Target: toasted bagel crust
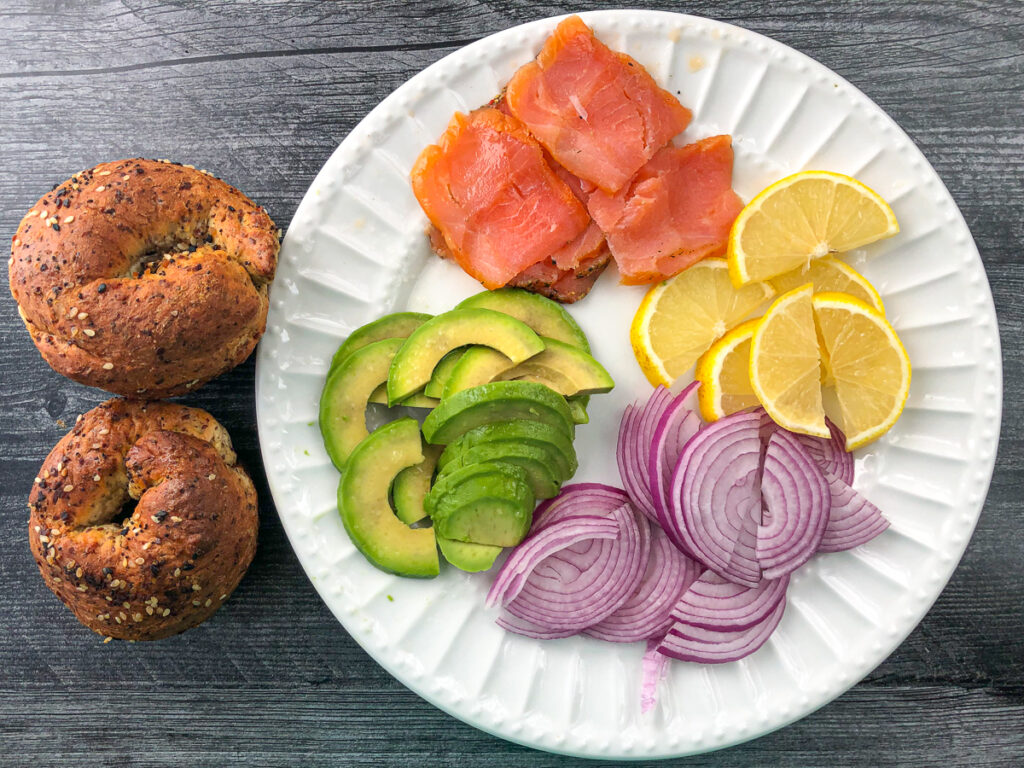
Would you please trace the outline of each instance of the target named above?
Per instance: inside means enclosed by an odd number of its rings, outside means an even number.
[[[84,414],[46,458],[30,495],[29,537],[31,550],[46,584],[85,626],[105,636],[131,640],[152,640],[176,634],[200,623],[214,613],[240,582],[255,553],[258,527],[257,497],[250,478],[236,462],[227,431],[206,411],[168,403],[151,403],[113,399]],[[133,499],[137,502],[131,514],[122,518],[124,505]]]
[[[58,372],[82,383],[127,396],[168,397],[190,391],[247,359],[265,329],[269,284],[275,273],[279,244],[277,228],[266,212],[231,185],[193,168],[160,161],[133,159],[100,165],[72,177],[39,200],[21,222],[12,242],[10,288],[33,340],[46,361]]]

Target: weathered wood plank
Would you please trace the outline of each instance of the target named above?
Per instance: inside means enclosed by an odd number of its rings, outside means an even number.
[[[211,622],[178,638],[152,645],[103,644],[78,626],[39,580],[25,544],[25,499],[41,460],[78,414],[106,397],[57,376],[38,358],[9,298],[0,300],[0,569],[0,615],[0,740],[14,764],[186,764],[561,765],[568,762],[498,741],[431,708],[383,672],[343,631],[315,594],[284,537],[262,474],[255,424],[252,360],[186,400],[208,409],[228,427],[261,493],[261,544],[256,561],[237,593]],[[1020,245],[1024,240],[1024,144],[1020,95],[1024,86],[1024,7],[1012,0],[985,2],[730,2],[692,2],[680,10],[733,22],[794,46],[839,72],[886,109],[920,146],[959,203],[983,255],[999,313],[1006,373],[1004,424],[995,478],[977,533],[947,589],[912,636],[860,686],[806,720],[755,742],[687,765],[1021,765],[1024,761],[1024,573],[1019,501],[1024,495],[1024,302]],[[12,234],[23,212],[52,184],[102,160],[139,154],[180,159],[223,175],[262,203],[285,227],[314,174],[342,138],[391,89],[466,41],[535,18],[608,4],[454,0],[324,4],[297,1],[162,3],[152,0],[6,0],[0,10],[0,232]]]

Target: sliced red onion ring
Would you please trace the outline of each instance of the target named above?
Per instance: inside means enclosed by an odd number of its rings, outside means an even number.
[[[763,646],[780,622],[785,609],[786,601],[784,596],[769,615],[759,623],[740,631],[719,631],[705,629],[677,621],[658,647],[658,652],[676,659],[704,663],[724,663],[736,661],[750,655]]]
[[[641,709],[641,713],[645,713],[653,709],[657,702],[657,689],[667,670],[668,657],[658,652],[658,642],[654,640],[648,640],[646,650],[642,660]]]
[[[728,580],[747,586],[756,586],[762,578],[755,556],[756,530],[761,518],[760,477],[761,442],[759,436],[761,417],[757,412],[738,412],[706,426],[687,443],[673,475],[669,498],[671,506],[668,522],[672,531],[698,560]]]
[[[693,396],[700,383],[693,382],[674,398],[665,410],[657,424],[649,447],[647,461],[649,486],[656,521],[664,529],[671,532],[671,526],[667,523],[670,504],[668,496],[673,471],[689,439],[698,432],[703,423],[694,407]],[[673,541],[676,545],[682,548],[682,541]]]
[[[544,501],[535,509],[531,533],[536,533],[551,523],[573,515],[588,514],[602,515],[606,517],[623,505],[629,503],[629,496],[621,489],[598,483],[577,483],[564,486],[558,496]]]
[[[765,579],[778,579],[790,573],[808,560],[817,550],[829,518],[830,490],[825,476],[796,434],[780,428],[771,435],[765,454],[761,483],[761,495],[764,506],[762,524],[757,528],[756,555]]]
[[[826,418],[826,423],[832,436],[828,439],[800,434],[796,435],[811,457],[825,474],[827,478],[833,475],[837,476],[847,485],[851,485],[854,481],[854,471],[855,467],[853,455],[845,450],[846,438],[838,426]]]
[[[517,596],[535,567],[551,554],[588,539],[615,539],[619,534],[619,525],[615,520],[596,515],[567,516],[532,534],[515,548],[500,570],[485,600],[485,605],[490,608],[499,603],[507,603]]]
[[[616,451],[616,456],[621,480],[626,491],[634,505],[653,521],[657,521],[649,484],[648,457],[655,430],[664,412],[672,402],[672,395],[666,387],[658,386],[644,406],[630,405],[625,409],[620,425]]]
[[[585,629],[584,633],[596,638],[612,642],[634,642],[663,636],[673,621],[672,610],[679,598],[700,575],[702,568],[697,562],[680,552],[657,525],[650,525],[651,539],[650,554],[643,576],[637,589],[616,611],[601,621]],[[647,520],[641,520],[641,526],[647,524]]]
[[[577,632],[600,621],[620,607],[636,591],[649,556],[650,537],[649,526],[640,527],[637,515],[631,505],[624,504],[610,514],[620,527],[620,535],[615,539],[589,539],[551,554],[535,567],[516,598],[504,606],[510,615],[542,628],[548,633]],[[554,505],[547,510],[547,525],[552,524],[560,509]]]
[[[829,477],[829,485],[831,496],[831,507],[826,527],[817,551],[826,552],[836,552],[854,548],[872,539],[889,527],[889,523],[878,508],[837,476]]]
[[[762,622],[772,613],[784,596],[789,582],[788,576],[775,580],[764,579],[757,587],[743,587],[724,579],[712,571],[705,571],[678,600],[672,611],[672,620],[707,629],[721,631],[742,631]]]

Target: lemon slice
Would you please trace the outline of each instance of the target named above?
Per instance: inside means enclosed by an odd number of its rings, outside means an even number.
[[[630,340],[637,360],[651,384],[670,386],[678,377],[687,372],[716,339],[774,295],[774,290],[768,284],[754,283],[736,289],[730,279],[726,260],[721,258],[705,258],[672,278],[656,285],[649,290],[635,314],[630,331]]]
[[[826,292],[842,292],[853,296],[870,305],[884,314],[884,306],[880,296],[872,284],[852,267],[840,260],[830,257],[826,257],[812,261],[803,267],[771,279],[770,283],[779,294],[786,292],[809,282],[813,284],[815,293]]]
[[[825,423],[821,392],[821,365],[812,305],[813,285],[807,284],[784,294],[775,300],[754,331],[751,342],[749,372],[750,384],[758,399],[775,422],[789,430],[821,437],[829,437],[830,433]]]
[[[815,319],[827,359],[824,383],[834,388],[839,407],[839,418],[846,437],[846,450],[851,451],[877,439],[893,426],[901,414],[909,392],[911,368],[908,356],[897,334],[881,313],[864,302],[847,294],[826,292],[814,296],[812,301]]]
[[[785,178],[763,190],[740,212],[731,229],[728,246],[728,258],[731,276],[736,285],[765,280],[807,265],[811,260],[831,253],[848,251],[896,234],[899,227],[892,209],[877,193],[851,177],[827,171],[804,171]]]
[[[758,398],[750,384],[749,367],[751,339],[761,319],[757,318],[740,324],[714,343],[706,353],[698,360],[695,377],[701,384],[698,393],[698,401],[701,414],[705,421],[712,422],[725,416],[759,404]]]

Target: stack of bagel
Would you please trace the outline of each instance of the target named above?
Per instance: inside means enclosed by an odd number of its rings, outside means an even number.
[[[82,415],[46,458],[30,494],[29,544],[45,582],[84,625],[110,639],[153,640],[184,631],[211,616],[239,584],[255,553],[258,527],[257,498],[251,479],[237,461],[227,431],[207,412],[161,399],[186,394],[244,361],[253,351],[266,327],[269,287],[276,269],[281,234],[267,213],[237,189],[201,170],[167,161],[132,159],[103,164],[75,175],[42,197],[23,218],[13,239],[9,270],[11,291],[33,342],[53,370],[78,382],[120,395]]]

